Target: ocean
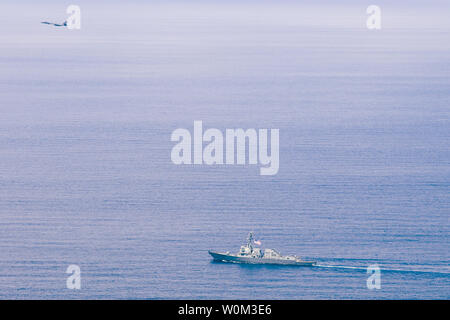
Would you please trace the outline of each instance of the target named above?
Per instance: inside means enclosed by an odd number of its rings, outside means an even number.
[[[0,16],[0,299],[450,299],[449,239],[450,187],[450,25],[447,15],[449,2],[408,2],[408,7],[382,0],[382,30],[367,30],[366,6],[347,0],[338,7],[330,1],[298,3],[292,1],[134,2],[81,1],[81,30],[45,25],[40,21],[62,22],[67,17],[65,4],[50,1],[41,3],[5,1]],[[195,120],[202,120],[204,128],[280,129],[280,163],[277,175],[261,176],[257,165],[174,165],[171,160],[171,132],[180,127],[192,131]],[[236,252],[250,230],[265,247],[319,261],[316,267],[255,266],[212,262],[208,249]],[[73,263],[81,268],[81,290],[66,288],[66,268]],[[367,289],[367,266],[377,264],[381,270],[381,289]]]

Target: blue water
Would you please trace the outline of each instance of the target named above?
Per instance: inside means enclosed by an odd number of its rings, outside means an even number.
[[[365,7],[351,2],[337,8],[325,0],[323,6],[263,2],[193,4],[78,2],[82,10],[82,29],[71,31],[39,24],[43,20],[65,20],[65,6],[53,1],[43,4],[6,2],[0,11],[0,299],[118,299],[450,299],[449,239],[450,133],[450,55],[448,3],[423,7],[414,3],[403,9],[382,1],[383,29],[371,32],[365,28]],[[276,176],[259,176],[259,166],[175,166],[170,159],[172,130],[182,127],[193,130],[193,120],[202,120],[205,128],[280,128],[280,170]],[[252,229],[265,247],[319,261],[319,266],[311,268],[252,266],[212,263],[207,250],[236,251]],[[81,269],[81,290],[66,289],[67,265],[76,263]],[[381,266],[381,290],[367,290],[367,266],[374,264]]]

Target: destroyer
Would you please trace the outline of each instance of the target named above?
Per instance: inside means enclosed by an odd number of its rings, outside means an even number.
[[[242,246],[241,247],[239,252],[235,254],[229,253],[231,252],[221,253],[213,251],[209,251],[209,254],[213,257],[215,261],[228,262],[234,263],[257,264],[288,265],[301,266],[313,266],[317,263],[314,261],[306,261],[302,260],[298,257],[290,255],[288,256],[283,256],[273,249],[263,249],[252,246],[256,243],[254,242],[253,233],[250,232],[248,237],[247,244]]]

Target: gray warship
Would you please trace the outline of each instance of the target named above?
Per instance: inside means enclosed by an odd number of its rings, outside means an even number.
[[[223,253],[212,251],[208,251],[215,261],[234,263],[253,264],[260,264],[300,266],[312,266],[316,265],[316,261],[306,261],[302,260],[298,257],[290,255],[284,256],[272,249],[263,249],[252,246],[255,244],[253,233],[250,232],[247,240],[247,244],[242,246],[237,254],[232,254],[229,252]]]

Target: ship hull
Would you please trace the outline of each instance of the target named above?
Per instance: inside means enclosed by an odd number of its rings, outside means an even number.
[[[214,261],[226,262],[231,263],[253,264],[270,265],[278,265],[301,266],[313,266],[317,263],[314,261],[300,261],[280,259],[261,258],[243,257],[232,255],[225,254],[211,251],[208,253],[213,257]]]

